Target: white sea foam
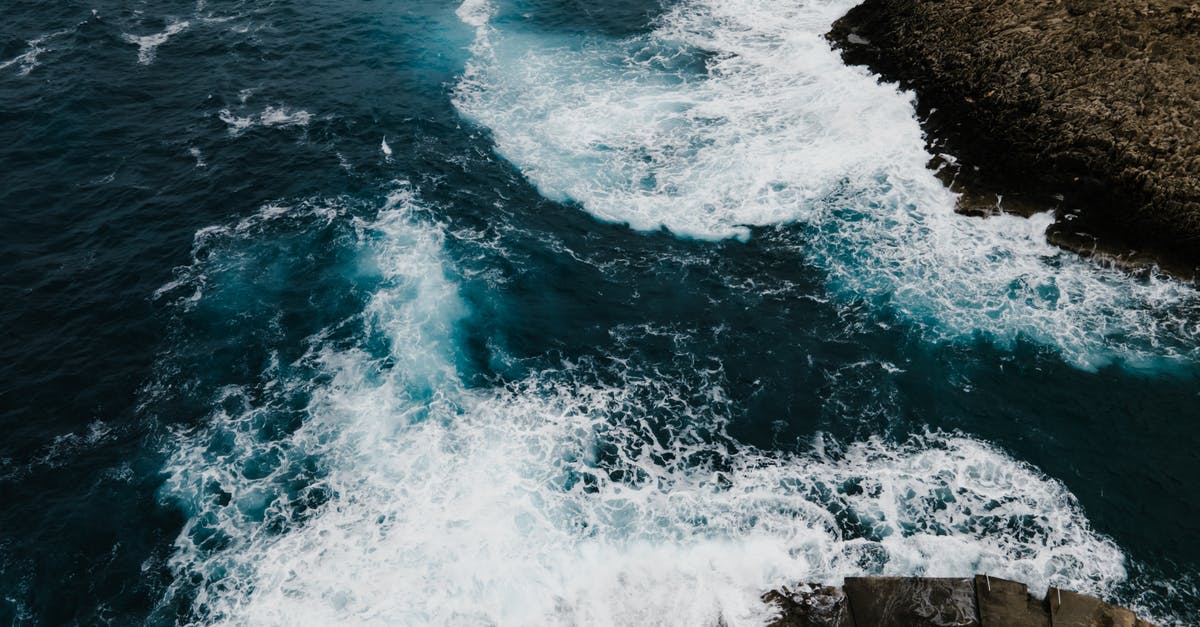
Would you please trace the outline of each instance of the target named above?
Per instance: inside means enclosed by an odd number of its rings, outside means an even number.
[[[162,32],[149,35],[139,36],[128,33],[123,33],[123,38],[126,42],[138,45],[138,62],[143,65],[149,65],[154,61],[158,47],[167,42],[169,38],[185,30],[190,26],[190,22],[186,20],[170,22]]]
[[[197,147],[190,147],[188,150],[189,155],[190,155],[195,159],[195,163],[197,168],[203,168],[207,167],[207,164],[203,157],[202,151]]]
[[[28,41],[25,51],[21,54],[7,61],[0,62],[0,71],[15,65],[19,76],[28,76],[39,64],[38,62],[40,55],[48,51],[46,44],[53,39],[71,32],[69,29],[43,35]]]
[[[456,15],[466,24],[479,28],[485,27],[493,16],[495,11],[494,7],[489,0],[464,0],[456,11]]]
[[[748,238],[750,226],[799,222],[807,226],[798,253],[829,273],[831,290],[843,299],[866,299],[907,319],[936,339],[969,339],[982,335],[1007,348],[1023,337],[1057,349],[1068,361],[1086,369],[1118,361],[1141,366],[1196,359],[1200,350],[1200,298],[1192,287],[1156,276],[1142,281],[1048,246],[1043,235],[1049,215],[976,220],[953,213],[955,198],[924,165],[929,161],[910,95],[877,80],[862,68],[845,66],[822,35],[856,0],[684,0],[661,17],[649,34],[618,40],[548,33],[507,18],[500,27],[488,21],[499,8],[474,0],[461,6],[460,17],[477,30],[473,56],[456,91],[455,104],[465,116],[491,129],[497,151],[517,166],[548,199],[576,202],[599,219],[626,223],[639,230],[667,229],[681,236],[709,239]]]
[[[93,449],[112,441],[120,435],[111,425],[97,419],[88,424],[86,432],[72,432],[56,436],[33,455],[32,459],[23,464],[15,464],[11,458],[0,458],[0,482],[20,481],[37,471],[52,468],[58,468],[83,455],[91,453]]]
[[[302,202],[291,205],[269,204],[262,207],[259,211],[231,224],[207,226],[197,231],[193,238],[191,254],[195,261],[207,255],[211,247],[232,241],[243,241],[258,237],[265,237],[264,230],[281,221],[289,220],[306,222],[310,227],[326,225],[345,215],[345,207],[337,203]],[[205,295],[205,289],[209,282],[208,267],[197,261],[191,265],[175,269],[175,278],[156,289],[152,296],[153,300],[167,300],[184,309],[199,302]],[[240,257],[253,256],[253,250],[235,253]],[[236,264],[237,260],[225,258],[224,262]]]
[[[312,116],[308,112],[301,110],[294,110],[283,107],[278,108],[267,106],[259,117],[259,122],[265,126],[283,126],[306,125],[310,122]]]
[[[457,370],[458,322],[468,313],[442,248],[442,230],[416,219],[414,197],[398,192],[374,221],[353,220],[363,254],[361,266],[378,273],[379,285],[360,318],[359,346],[336,346],[319,333],[298,363],[269,365],[255,391],[232,386],[218,393],[208,425],[172,439],[163,495],[189,513],[170,563],[180,589],[199,588],[191,603],[197,621],[248,624],[534,624],[649,625],[762,624],[768,610],[757,597],[772,586],[865,573],[952,575],[979,571],[1096,592],[1125,578],[1124,557],[1112,542],[1091,530],[1077,502],[1063,486],[986,444],[962,435],[933,433],[899,445],[876,439],[839,446],[820,437],[806,454],[767,453],[722,435],[729,405],[716,378],[675,381],[622,368],[618,379],[596,376],[598,365],[567,366],[498,388],[467,388]],[[218,251],[253,245],[263,226],[307,216],[351,219],[335,208],[316,213],[317,203],[298,208],[274,205],[234,225],[214,227],[197,234],[197,261],[181,280],[199,281]],[[294,428],[280,430],[278,412],[297,398],[308,399]]]
[[[222,108],[218,113],[218,117],[228,125],[230,135],[237,136],[254,126],[271,127],[284,127],[307,126],[312,119],[313,115],[303,109],[295,109],[284,106],[267,106],[259,113],[246,116],[235,115],[229,108]]]

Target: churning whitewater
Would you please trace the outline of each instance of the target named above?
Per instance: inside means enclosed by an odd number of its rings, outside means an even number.
[[[1172,362],[1195,360],[1200,333],[1200,300],[1192,287],[1154,276],[1138,283],[1116,269],[1104,269],[1047,244],[1044,234],[1052,215],[969,220],[953,212],[954,197],[925,165],[930,161],[909,94],[881,82],[862,68],[845,66],[822,36],[856,0],[777,2],[766,0],[687,0],[671,7],[648,34],[621,39],[544,33],[511,18],[519,8],[469,0],[459,8],[460,17],[477,31],[471,59],[454,100],[464,115],[490,129],[498,152],[517,166],[548,199],[574,202],[601,220],[625,223],[640,231],[666,229],[681,236],[708,239],[749,237],[752,228],[798,222],[807,228],[796,253],[825,269],[829,290],[843,300],[863,299],[909,320],[934,340],[970,340],[981,333],[1006,349],[1024,337],[1053,348],[1080,368],[1096,368],[1116,361],[1136,367],[1169,367]]]
[[[997,576],[1104,596],[1165,624],[1200,624],[1200,486],[1193,480],[1200,437],[1200,300],[1194,284],[1115,271],[1046,244],[1050,215],[965,218],[933,172],[911,95],[843,62],[822,36],[855,0],[440,0],[304,2],[17,2],[0,23],[0,206],[0,291],[0,429],[0,623],[247,625],[763,625],[773,616],[763,592],[857,575]]]
[[[830,580],[861,572],[940,575],[984,571],[1045,585],[1048,580],[1080,590],[1101,591],[1125,578],[1124,555],[1111,541],[1094,533],[1076,501],[1062,485],[977,439],[932,432],[895,445],[876,438],[841,445],[818,434],[805,454],[770,453],[737,442],[724,433],[730,411],[717,372],[697,372],[693,378],[663,379],[647,368],[604,360],[568,365],[494,388],[468,388],[455,365],[462,355],[457,326],[467,313],[440,230],[403,187],[370,219],[352,217],[339,200],[270,207],[233,225],[198,232],[196,261],[163,294],[175,294],[183,315],[237,289],[263,240],[311,241],[317,232],[333,227],[377,285],[362,312],[310,338],[308,350],[294,364],[272,363],[253,388],[220,389],[207,427],[173,436],[163,497],[179,503],[190,516],[171,561],[178,585],[200,586],[191,603],[195,621],[248,624],[761,624],[770,614],[758,598],[763,589],[795,581]],[[280,428],[278,415],[299,398],[306,399],[291,428]],[[348,326],[350,342],[333,341]]]
[[[409,184],[399,184],[379,208],[343,197],[273,204],[234,224],[203,229],[195,237],[193,263],[159,291],[182,319],[247,298],[252,270],[279,254],[319,242],[340,247],[365,305],[304,339],[305,350],[290,361],[274,355],[252,383],[217,389],[203,427],[177,430],[168,438],[164,499],[189,516],[169,561],[174,580],[159,609],[183,602],[191,622],[255,624],[760,624],[771,616],[761,591],[801,581],[830,581],[862,573],[949,576],[977,572],[1107,594],[1126,581],[1128,559],[1114,542],[1095,530],[1066,486],[977,437],[933,429],[897,440],[874,436],[842,440],[817,431],[798,451],[768,450],[741,442],[727,431],[738,410],[727,394],[725,366],[667,371],[614,348],[482,384],[467,372],[471,349],[462,329],[473,308],[461,291],[472,260],[498,254],[492,233],[456,228],[456,254],[446,248],[446,225]],[[801,223],[803,238],[782,238],[781,250],[818,266],[834,299],[900,315],[924,342],[965,341],[982,334],[1003,350],[1032,339],[1085,371],[1111,363],[1147,367],[1189,359],[1198,349],[1194,291],[1165,279],[1133,280],[1048,247],[1041,235],[1050,217],[967,220],[952,213],[953,197],[932,175],[910,96],[840,62],[820,36],[852,2],[777,3],[746,0],[690,0],[668,9],[645,35],[617,38],[538,30],[501,17],[515,8],[468,0],[457,13],[476,35],[452,101],[465,118],[488,129],[497,151],[550,200],[575,204],[601,220],[700,240],[747,239],[759,228]],[[259,113],[219,111],[232,138],[255,127],[308,125],[306,111],[269,107]],[[644,332],[671,336],[696,332],[647,327]],[[518,360],[494,345],[493,362]]]

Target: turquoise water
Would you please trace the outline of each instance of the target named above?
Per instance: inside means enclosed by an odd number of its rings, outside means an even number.
[[[1196,623],[1199,491],[1194,483],[1200,411],[1200,301],[1192,285],[1105,269],[1044,244],[1048,216],[979,220],[954,215],[953,198],[932,175],[910,96],[842,63],[820,36],[853,2],[694,0],[669,3],[463,2],[73,4],[15,3],[0,30],[2,385],[0,389],[0,617],[15,624],[111,623],[386,624],[763,624],[759,593],[774,586],[860,574],[997,575],[1106,595],[1171,625]]]

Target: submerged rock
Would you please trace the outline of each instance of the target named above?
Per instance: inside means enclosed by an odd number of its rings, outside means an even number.
[[[916,91],[934,152],[950,153],[952,167],[943,170],[959,189],[967,189],[964,210],[986,214],[992,206],[1059,209],[1053,242],[1084,252],[1104,247],[1118,260],[1148,251],[1188,273],[1200,262],[1200,2],[1185,0],[867,0],[836,23],[829,37],[838,44],[848,62],[868,65],[884,77]]]

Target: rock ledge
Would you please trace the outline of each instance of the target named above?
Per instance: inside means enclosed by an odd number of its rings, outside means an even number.
[[[1003,627],[1153,627],[1150,623],[1139,618],[1130,610],[1108,604],[1091,597],[1050,587],[1044,601],[1032,597],[1024,584],[977,574],[973,579],[876,577],[847,578],[842,587],[808,585],[772,591],[762,597],[779,611],[770,627],[924,627],[928,626]]]
[[[850,63],[867,65],[882,76],[916,92],[933,150],[954,155],[959,163],[957,184],[968,191],[965,210],[973,212],[971,195],[991,198],[980,206],[996,206],[995,194],[1003,195],[1005,210],[1058,208],[1059,222],[1052,230],[1051,241],[1085,253],[1105,251],[1116,261],[1136,261],[1147,253],[1172,265],[1177,274],[1194,274],[1200,259],[1200,2],[1186,0],[866,0],[836,23],[829,36]]]

